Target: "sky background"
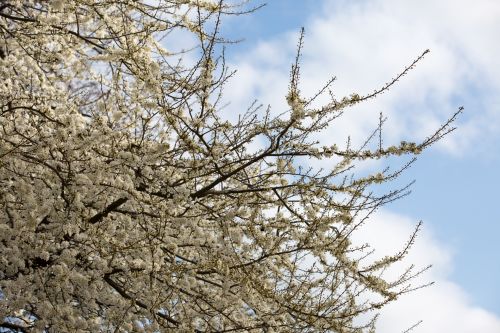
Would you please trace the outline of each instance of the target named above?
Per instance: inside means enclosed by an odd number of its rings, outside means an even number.
[[[306,35],[302,63],[301,89],[305,96],[311,96],[332,76],[338,77],[332,88],[337,97],[356,92],[362,95],[382,86],[427,49],[432,50],[418,66],[386,94],[351,110],[347,115],[318,137],[324,144],[342,143],[350,133],[359,143],[377,123],[379,111],[389,118],[383,131],[386,144],[394,144],[401,140],[422,140],[462,106],[466,109],[457,122],[458,130],[426,151],[402,177],[402,183],[416,179],[410,196],[389,205],[379,212],[359,235],[360,239],[373,243],[380,253],[401,247],[417,222],[423,219],[424,228],[408,261],[422,266],[433,264],[432,270],[426,274],[423,281],[434,280],[435,285],[402,298],[383,312],[379,327],[382,332],[401,332],[420,319],[424,321],[414,332],[500,332],[500,219],[498,214],[500,173],[500,45],[497,41],[500,30],[500,1],[496,0],[369,0],[269,0],[267,6],[253,14],[227,20],[222,27],[224,36],[244,41],[228,47],[227,58],[230,67],[239,71],[226,88],[226,99],[232,103],[225,111],[233,114],[244,111],[254,98],[280,112],[287,109],[285,100],[290,66],[294,59],[300,27],[305,27]],[[388,162],[382,162],[371,167],[384,167]]]

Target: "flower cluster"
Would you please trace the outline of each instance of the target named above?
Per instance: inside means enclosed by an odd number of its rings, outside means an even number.
[[[369,263],[363,262],[365,248],[354,248],[349,237],[373,210],[405,193],[397,190],[376,197],[369,187],[396,178],[400,173],[377,172],[363,177],[346,176],[355,161],[405,154],[417,154],[448,132],[445,125],[421,144],[405,143],[387,148],[321,146],[310,137],[324,129],[345,108],[371,98],[355,94],[317,109],[298,93],[298,61],[294,66],[287,100],[292,116],[273,118],[269,112],[262,114],[254,104],[233,123],[221,118],[220,93],[229,76],[218,44],[225,39],[218,35],[219,21],[227,14],[237,15],[254,9],[231,1],[191,0],[140,1],[124,0],[27,1],[7,0],[0,3],[0,221],[0,332],[236,332],[364,332],[373,327],[373,322],[359,324],[359,317],[395,299],[407,286],[414,272],[410,269],[398,281],[387,281],[379,275],[386,267],[402,258],[413,241],[399,254]],[[301,157],[332,159],[332,170],[315,170],[301,164]],[[169,36],[186,33],[194,42],[190,51],[176,49]],[[364,289],[378,296],[377,300],[362,302]],[[250,149],[257,141],[263,147]]]

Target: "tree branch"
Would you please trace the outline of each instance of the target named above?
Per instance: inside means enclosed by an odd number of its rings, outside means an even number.
[[[20,332],[25,333],[30,327],[23,326],[8,322],[2,322],[0,325],[0,327],[5,328],[11,330],[15,330],[16,332]]]
[[[128,201],[128,198],[119,198],[106,207],[103,211],[98,213],[89,219],[88,221],[90,224],[94,224],[99,222],[111,212],[115,211],[115,210],[123,204]]]

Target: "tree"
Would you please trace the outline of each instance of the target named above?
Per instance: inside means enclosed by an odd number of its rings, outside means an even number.
[[[352,166],[361,161],[405,154],[416,155],[449,132],[457,111],[444,125],[422,142],[383,147],[381,134],[383,119],[362,147],[322,146],[311,138],[353,105],[372,99],[389,89],[421,59],[426,52],[388,84],[368,95],[354,94],[315,108],[316,97],[328,90],[333,80],[311,98],[302,97],[299,88],[299,67],[302,33],[286,99],[290,107],[278,116],[254,104],[231,123],[221,117],[221,90],[232,74],[224,63],[224,39],[220,32],[221,19],[229,15],[241,15],[257,9],[244,3],[209,0],[132,1],[128,0],[6,0],[0,6],[0,208],[0,326],[2,332],[274,332],[362,332],[374,330],[374,317],[359,321],[413,288],[409,282],[422,271],[410,268],[394,280],[386,280],[381,272],[407,254],[419,226],[399,254],[368,261],[369,246],[355,247],[350,242],[352,234],[379,207],[408,193],[406,187],[375,195],[372,187],[396,179],[409,164],[395,171],[384,170],[363,176],[352,175]],[[299,164],[299,157],[333,160],[334,168],[325,171]],[[196,42],[191,50],[176,50],[171,41],[178,34]],[[248,147],[258,139],[266,145],[256,152]]]

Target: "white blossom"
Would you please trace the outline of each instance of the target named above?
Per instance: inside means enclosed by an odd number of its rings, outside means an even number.
[[[332,332],[368,332],[371,327],[359,321],[405,292],[417,271],[407,270],[397,281],[387,281],[381,272],[406,255],[414,236],[401,253],[376,260],[364,259],[366,248],[353,248],[349,240],[367,213],[400,196],[398,191],[375,196],[372,186],[395,179],[401,172],[346,176],[357,161],[406,154],[417,154],[447,133],[450,121],[420,144],[404,142],[387,147],[376,146],[342,148],[342,144],[321,145],[313,140],[314,134],[325,129],[337,113],[386,91],[389,86],[368,97],[353,94],[315,110],[298,89],[299,56],[292,70],[290,89],[286,97],[290,109],[277,118],[252,106],[234,122],[224,119],[219,97],[231,74],[224,66],[218,19],[251,11],[253,7],[231,1],[193,0],[139,1],[55,0],[47,1],[7,0],[0,7],[0,331],[12,332],[14,323],[22,332],[191,332],[195,331]],[[188,50],[179,50],[168,36],[186,33],[195,44]],[[315,170],[303,164],[304,159],[332,159],[332,170]],[[263,141],[263,148],[251,150],[256,141]],[[364,302],[370,292],[378,301]]]

